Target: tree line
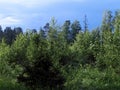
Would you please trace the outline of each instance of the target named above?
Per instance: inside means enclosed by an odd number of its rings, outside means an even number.
[[[93,30],[89,30],[85,21],[85,29],[83,30],[80,24],[77,20],[72,23],[68,20],[64,23],[62,27],[56,25],[56,20],[52,18],[51,23],[48,23],[38,32],[34,30],[23,33],[21,28],[12,30],[9,28],[5,29],[4,32],[1,30],[3,37],[1,38],[0,49],[0,78],[2,82],[3,88],[7,87],[11,90],[15,89],[17,87],[18,90],[75,90],[112,90],[112,89],[116,90],[120,89],[120,32],[120,12],[116,11],[113,15],[111,11],[107,11],[104,16],[103,20],[102,25],[97,28]]]

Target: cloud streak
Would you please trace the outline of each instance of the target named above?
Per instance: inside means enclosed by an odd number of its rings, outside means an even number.
[[[111,10],[120,8],[120,6],[118,5],[120,2],[119,0],[106,0],[102,1],[90,0],[0,0],[0,25],[9,26],[7,25],[12,26],[10,25],[14,26],[19,25],[22,27],[26,28],[26,26],[28,26],[34,28],[38,28],[50,20],[51,17],[53,17],[57,18],[57,20],[63,23],[66,19],[76,19],[81,20],[82,23],[81,16],[83,19],[84,14],[87,14],[89,21],[93,21],[94,17],[102,17],[102,14],[104,10],[109,9]],[[96,20],[96,22],[92,23],[94,26],[94,23],[97,23],[98,20]]]
[[[3,25],[13,25],[14,23],[14,25],[22,23],[20,22],[22,21],[18,19],[10,16],[6,17],[0,18],[0,24]]]
[[[26,7],[34,7],[38,6],[41,7],[51,5],[56,3],[67,2],[83,2],[87,0],[0,0],[0,4],[15,4],[20,5]]]

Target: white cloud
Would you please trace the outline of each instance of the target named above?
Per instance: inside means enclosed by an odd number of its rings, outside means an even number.
[[[4,3],[5,4],[16,4],[21,5],[27,7],[34,7],[39,6],[40,7],[50,5],[55,3],[68,2],[83,2],[87,0],[0,0],[0,4]]]
[[[9,17],[1,17],[0,20],[0,25],[12,25],[15,24],[13,25],[20,24],[21,20],[18,19],[13,17],[7,16]]]

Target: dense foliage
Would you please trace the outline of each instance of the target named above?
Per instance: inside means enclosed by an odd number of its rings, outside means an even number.
[[[79,21],[75,20],[72,24],[69,19],[64,23],[62,27],[57,26],[55,21],[53,18],[50,24],[48,22],[42,30],[42,27],[39,33],[34,29],[23,33],[21,28],[19,27],[12,30],[9,26],[3,32],[1,27],[0,30],[0,41],[1,39],[0,48],[0,89],[3,90],[119,90],[120,88],[120,31],[120,12],[116,11],[115,15],[113,16],[111,11],[107,11],[103,19],[102,25],[94,30],[90,31],[87,27],[85,21],[85,30],[82,29]]]

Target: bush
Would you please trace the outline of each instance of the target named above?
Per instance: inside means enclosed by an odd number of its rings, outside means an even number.
[[[120,86],[120,77],[116,72],[115,74],[115,70],[111,68],[107,69],[103,71],[99,71],[99,69],[98,68],[94,68],[88,65],[84,66],[85,67],[81,66],[80,67],[80,68],[76,70],[71,70],[69,74],[68,72],[67,82],[65,83],[66,89],[67,90],[99,90],[97,89],[102,90],[114,90],[112,89],[117,90]]]

